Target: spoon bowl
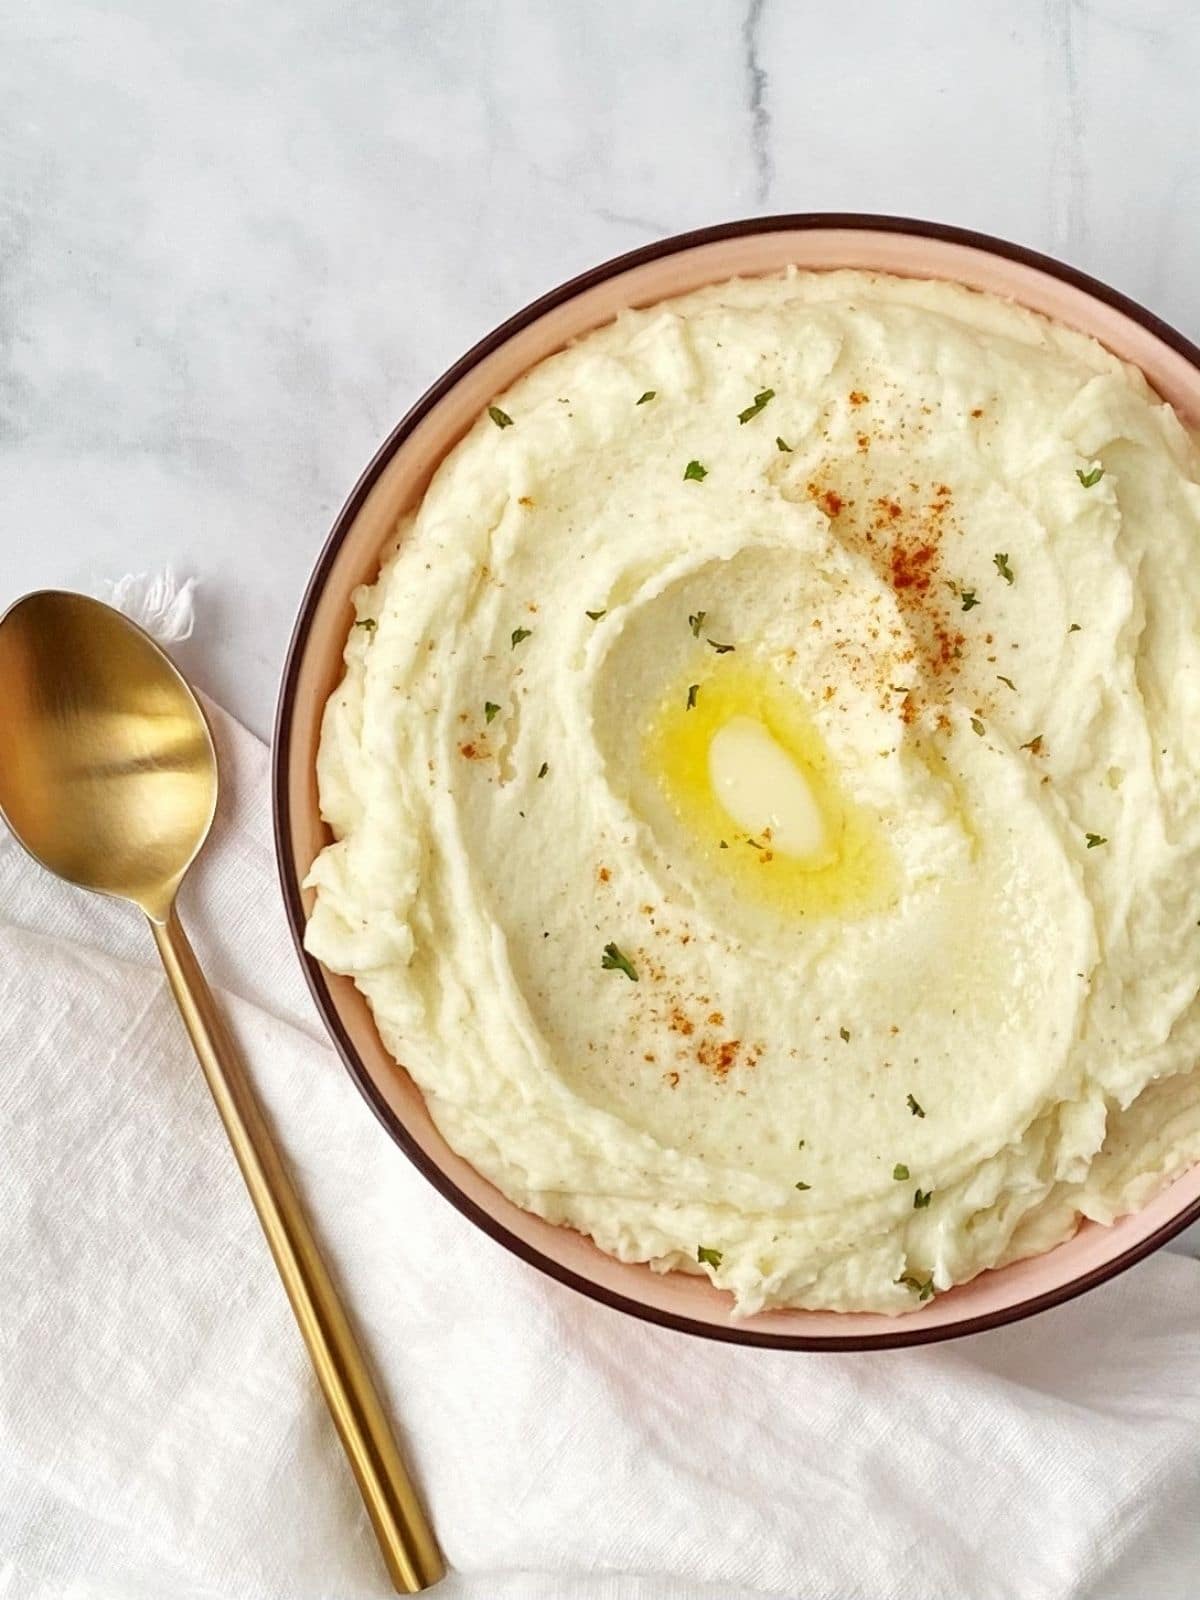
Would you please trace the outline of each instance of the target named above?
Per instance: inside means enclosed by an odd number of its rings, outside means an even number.
[[[156,922],[165,921],[179,884],[204,843],[215,815],[218,787],[216,757],[209,728],[195,695],[163,651],[123,614],[89,596],[41,590],[18,600],[0,620],[0,681],[5,687],[5,715],[0,721],[0,812],[19,841],[47,869],[80,887],[133,901]]]

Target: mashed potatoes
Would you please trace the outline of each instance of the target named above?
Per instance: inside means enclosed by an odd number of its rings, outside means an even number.
[[[620,1259],[709,1274],[747,1312],[774,1305],[901,1312],[992,1265],[1054,1245],[1085,1216],[1109,1222],[1200,1157],[1200,492],[1192,444],[1143,379],[1090,340],[1007,304],[954,286],[838,272],[722,284],[620,320],[534,370],[497,401],[444,463],[359,607],[343,682],[329,703],[318,767],[323,808],[337,839],[316,861],[308,948],[367,994],[386,1045],[414,1075],[446,1140],[522,1207],[585,1232]]]

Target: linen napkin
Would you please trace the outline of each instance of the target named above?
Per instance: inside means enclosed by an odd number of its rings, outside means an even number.
[[[372,1359],[451,1568],[445,1600],[850,1600],[990,1600],[1190,1600],[1200,1569],[1200,1262],[1164,1252],[1089,1296],[1019,1326],[921,1351],[822,1356],[737,1350],[639,1324],[549,1281],[478,1232],[425,1183],[376,1123],[322,1037],[286,932],[271,851],[267,748],[214,707],[224,789],[214,836],[184,893],[181,912],[223,1002]],[[8,1600],[357,1600],[391,1592],[255,1218],[137,913],[57,884],[3,835],[0,844],[0,1596]],[[146,617],[177,636],[187,630],[189,605],[169,586]],[[136,610],[148,597],[137,585],[117,595]]]

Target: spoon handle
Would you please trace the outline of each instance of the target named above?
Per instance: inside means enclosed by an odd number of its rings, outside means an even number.
[[[432,1586],[445,1573],[436,1543],[400,1456],[367,1367],[243,1067],[173,906],[164,922],[151,921],[152,930],[175,997],[258,1214],[397,1592],[410,1595]]]

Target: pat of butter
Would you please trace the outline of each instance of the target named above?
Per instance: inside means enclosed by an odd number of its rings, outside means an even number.
[[[790,856],[806,857],[818,854],[825,848],[826,832],[821,810],[801,769],[760,721],[740,714],[724,723],[710,741],[708,752],[709,779],[716,798],[736,824],[757,839],[767,833],[772,848]]]

